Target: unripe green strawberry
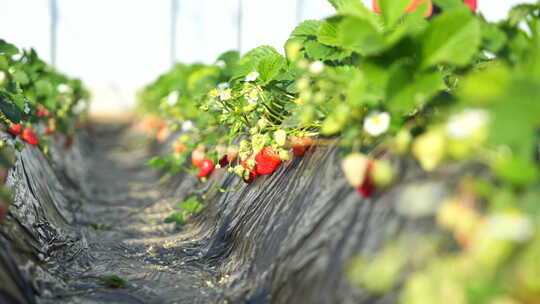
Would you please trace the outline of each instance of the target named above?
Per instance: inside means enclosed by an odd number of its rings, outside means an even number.
[[[282,130],[276,130],[278,131],[274,132],[274,139],[279,146],[284,146],[286,142],[287,138],[287,134],[286,131]]]
[[[395,173],[393,168],[391,164],[387,161],[377,161],[374,163],[374,167],[371,173],[375,184],[378,187],[385,187],[391,184],[394,179]]]

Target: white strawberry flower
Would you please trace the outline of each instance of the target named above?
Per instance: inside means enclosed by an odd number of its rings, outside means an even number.
[[[254,106],[257,103],[258,99],[258,92],[255,88],[248,93],[248,94],[244,96],[250,105]]]
[[[257,78],[261,75],[257,72],[255,71],[248,73],[245,79],[246,82],[253,82],[257,80]]]
[[[177,91],[173,91],[169,93],[167,97],[167,104],[170,104],[168,105],[173,106],[177,104],[180,96],[180,93]]]
[[[390,114],[387,112],[374,112],[367,116],[364,121],[364,130],[368,133],[373,136],[378,136],[384,133],[389,129],[391,118]]]
[[[57,86],[57,91],[62,94],[68,94],[72,93],[72,88],[67,85],[63,83]]]
[[[219,95],[219,96],[222,101],[226,101],[232,99],[232,91],[229,87],[229,89],[222,90]]]
[[[321,61],[317,60],[317,61],[312,62],[309,67],[309,72],[313,74],[319,74],[323,72],[324,70],[324,63]]]
[[[466,139],[471,137],[475,133],[480,130],[488,123],[489,119],[489,114],[486,110],[478,109],[467,109],[462,112],[454,115],[450,117],[448,122],[446,126],[446,130],[449,136],[454,139]]]
[[[217,88],[220,90],[225,90],[229,88],[230,87],[229,83],[226,82],[218,84]]]
[[[82,99],[80,100],[79,100],[77,104],[73,107],[73,111],[75,114],[79,114],[84,112],[85,111],[87,107],[87,103],[86,100]]]
[[[0,85],[2,85],[6,77],[6,76],[5,72],[1,71],[0,72]]]
[[[182,126],[181,127],[182,131],[186,132],[192,130],[194,126],[193,122],[188,120],[188,121],[183,122]]]

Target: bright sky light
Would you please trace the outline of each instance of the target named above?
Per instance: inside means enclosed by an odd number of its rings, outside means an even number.
[[[60,17],[59,22],[57,63],[60,70],[81,78],[90,85],[142,86],[170,67],[170,0],[58,0]],[[237,42],[236,24],[238,0],[180,0],[178,28],[177,59],[186,62],[202,61],[211,62],[223,51],[236,48]],[[265,44],[274,46],[280,51],[290,32],[297,22],[296,0],[243,0],[243,51]],[[49,0],[3,0],[0,4],[0,38],[24,47],[34,47],[43,58],[50,59],[49,34]],[[510,7],[516,4],[536,0],[479,0],[480,11],[491,20],[503,18]],[[303,19],[320,19],[333,13],[333,8],[324,0],[303,0],[304,6],[301,15]],[[370,7],[372,0],[361,0]]]

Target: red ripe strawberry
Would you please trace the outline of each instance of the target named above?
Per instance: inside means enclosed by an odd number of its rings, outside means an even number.
[[[20,124],[13,124],[8,130],[8,131],[11,135],[15,137],[15,136],[20,135],[23,129],[22,125]]]
[[[428,4],[428,9],[424,17],[428,17],[432,15],[433,7],[433,3],[429,0],[410,0],[410,3],[406,11],[409,14],[414,12],[421,3],[427,2]],[[373,0],[373,10],[376,14],[380,14],[381,12],[378,2],[380,1],[376,0]]]
[[[177,144],[175,148],[175,151],[174,151],[176,155],[180,155],[184,153],[186,150],[187,149],[185,145],[183,144]]]
[[[470,7],[472,11],[476,11],[477,9],[477,0],[464,0],[465,4],[469,6]]]
[[[52,135],[54,132],[50,127],[46,127],[44,132],[45,132],[46,135]]]
[[[219,164],[221,168],[223,168],[229,165],[229,163],[228,156],[227,155],[223,156],[219,161]]]
[[[313,143],[313,139],[310,137],[299,137],[293,136],[291,139],[291,145],[293,149],[293,155],[297,157],[300,157],[304,155],[306,151],[310,148]]]
[[[22,140],[30,144],[31,145],[36,146],[39,144],[39,140],[36,134],[33,130],[32,128],[27,128],[23,130],[21,137]]]
[[[210,175],[213,171],[215,167],[213,160],[207,158],[202,160],[200,166],[198,166],[199,168],[199,176],[200,178],[204,178]]]
[[[199,167],[202,163],[206,155],[206,154],[203,149],[199,149],[199,148],[197,149],[192,151],[191,153],[191,157],[192,163],[195,167]]]
[[[247,179],[244,178],[244,182],[249,184],[250,183],[251,183],[260,175],[257,173],[256,166],[252,168],[248,163],[249,158],[244,158],[246,159],[242,160],[241,165],[245,168],[249,170],[249,178]]]
[[[170,133],[169,130],[166,125],[162,125],[158,130],[156,135],[156,139],[158,142],[159,143],[164,143],[167,139]]]
[[[70,136],[68,136],[65,141],[64,145],[64,149],[68,149],[72,146],[73,140],[74,139]]]
[[[258,153],[255,157],[256,165],[257,163],[256,170],[258,174],[265,175],[273,173],[279,166],[282,162],[280,157],[278,153],[276,153],[272,147],[266,147]]]
[[[50,115],[49,111],[45,108],[43,106],[39,106],[39,108],[37,114],[38,117],[45,117]]]
[[[368,163],[366,176],[362,185],[357,188],[357,190],[362,198],[367,198],[371,196],[374,192],[376,189],[375,184],[373,180],[371,172],[373,171],[374,167],[374,163],[370,161],[369,163]]]

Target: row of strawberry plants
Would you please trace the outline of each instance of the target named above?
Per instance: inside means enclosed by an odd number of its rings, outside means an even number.
[[[373,13],[357,0],[329,0],[338,12],[323,21],[305,21],[295,28],[285,46],[285,57],[270,46],[258,47],[241,57],[235,52],[224,53],[213,65],[179,64],[141,91],[139,105],[145,114],[144,127],[164,140],[171,131],[182,130],[169,156],[152,158],[147,164],[174,172],[181,170],[188,156],[203,182],[214,170],[225,168],[249,184],[261,175],[271,174],[282,164],[318,145],[340,145],[344,153],[342,165],[345,176],[363,198],[371,197],[394,185],[398,175],[390,159],[397,157],[415,159],[428,176],[439,177],[453,167],[462,165],[466,169],[452,178],[452,191],[444,198],[433,195],[433,191],[420,191],[397,210],[408,216],[421,218],[435,215],[441,230],[449,232],[451,238],[427,237],[411,246],[409,239],[393,241],[376,257],[360,257],[351,262],[349,274],[351,281],[375,293],[384,293],[396,286],[399,278],[408,273],[401,297],[402,303],[523,303],[540,297],[538,260],[540,238],[538,219],[540,215],[539,146],[540,106],[540,3],[518,5],[511,10],[505,20],[493,24],[475,12],[476,1],[434,0],[443,12],[429,19],[423,18],[431,13],[431,1],[414,1],[415,8],[401,0],[379,0],[380,14]]]
[[[39,58],[35,50],[20,50],[14,45],[0,39],[0,128],[8,135],[0,140],[0,164],[2,174],[1,183],[5,183],[7,171],[16,159],[15,151],[24,149],[25,144],[38,147],[45,153],[49,153],[49,140],[51,136],[59,137],[63,133],[64,147],[69,148],[77,129],[87,118],[87,113],[89,93],[83,86],[80,80],[69,77],[59,72]],[[6,216],[9,205],[10,195],[8,190],[2,187],[0,203],[0,221]]]

